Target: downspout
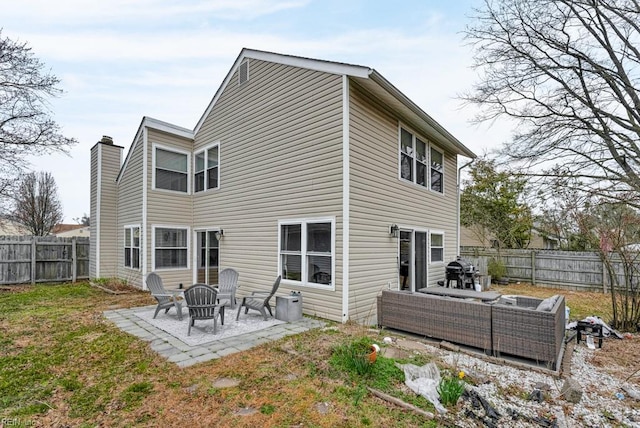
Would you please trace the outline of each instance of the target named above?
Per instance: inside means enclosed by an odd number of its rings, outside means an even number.
[[[457,243],[456,252],[459,257],[460,255],[460,234],[461,230],[460,223],[460,205],[461,183],[461,173],[462,169],[466,168],[474,162],[474,158],[472,160],[458,168],[457,175],[457,226],[456,224],[457,230]]]

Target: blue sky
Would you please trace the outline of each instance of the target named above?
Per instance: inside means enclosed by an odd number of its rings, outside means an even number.
[[[67,137],[75,137],[80,143],[71,149],[70,156],[56,155],[32,159],[33,169],[51,171],[56,179],[67,223],[89,211],[89,149],[104,135],[109,135],[127,151],[143,116],[148,116],[188,128],[193,128],[243,47],[367,66],[376,69],[461,141],[478,154],[508,139],[508,125],[503,123],[478,126],[469,124],[474,112],[472,108],[463,106],[454,96],[470,87],[476,76],[471,68],[471,50],[464,45],[461,35],[473,7],[480,6],[481,0],[440,1],[288,0],[211,0],[207,1],[119,0],[100,2],[81,0],[22,0],[4,3],[2,9],[3,36],[28,42],[34,52],[62,81],[63,96],[50,102],[54,117]]]

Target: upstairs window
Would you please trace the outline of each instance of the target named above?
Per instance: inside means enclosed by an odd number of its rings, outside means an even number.
[[[434,148],[431,148],[431,169],[430,182],[431,190],[441,193],[443,193],[444,189],[443,180],[443,153],[439,151]]]
[[[126,226],[124,230],[125,234],[124,239],[124,266],[133,269],[140,269],[140,226]]]
[[[400,126],[400,175],[401,179],[405,180],[443,194],[443,153],[430,146],[425,140]]]
[[[194,191],[199,192],[211,189],[215,189],[219,187],[219,145],[216,144],[195,154],[194,183]]]
[[[188,193],[189,171],[189,155],[185,152],[181,152],[159,147],[154,147],[154,189],[160,189]]]

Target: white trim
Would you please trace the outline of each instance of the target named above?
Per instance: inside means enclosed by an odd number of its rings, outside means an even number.
[[[343,135],[342,154],[342,224],[343,222],[342,245],[342,314],[341,318],[343,323],[347,322],[349,318],[350,258],[350,104],[350,91],[349,78],[343,74],[342,83],[342,122],[343,127],[342,131]]]
[[[95,262],[95,277],[100,279],[100,255],[101,241],[100,237],[101,231],[101,208],[102,186],[102,151],[103,145],[99,144],[97,148],[97,176],[96,212],[96,218],[92,220],[96,222],[96,238],[95,243],[96,247],[95,254],[96,259]]]
[[[428,138],[417,132],[411,127],[399,121],[398,123],[397,142],[397,160],[398,180],[402,183],[412,186],[423,191],[428,191],[436,195],[445,196],[445,187],[444,183],[446,175],[445,170],[445,152],[436,145]],[[402,177],[402,155],[403,155],[401,138],[402,134],[402,128],[412,135],[412,149],[414,153],[410,155],[412,160],[412,180],[408,180]],[[431,189],[431,148],[442,154],[442,185],[443,191],[439,192]],[[425,145],[426,156],[425,173],[425,177],[426,185],[417,184],[417,176],[416,139],[420,139]]]
[[[204,194],[210,191],[216,191],[220,189],[221,185],[220,179],[221,173],[221,145],[219,140],[216,141],[205,146],[200,149],[193,151],[192,168],[192,172],[193,178],[192,182],[193,188],[193,195],[200,194]],[[207,176],[208,150],[209,150],[217,145],[218,151],[218,162],[217,166],[218,170],[217,177],[217,187],[213,188],[206,188],[203,190],[196,192],[195,188],[196,184],[195,176],[197,172],[196,161],[197,155],[202,152],[206,153],[205,154],[205,163],[204,167],[205,179],[205,188],[207,183]]]
[[[434,229],[428,231],[428,260],[430,265],[439,264],[445,264],[445,251],[446,247],[445,242],[445,232],[442,230],[438,230]],[[431,235],[442,235],[442,261],[432,261],[432,254],[431,249],[432,251],[431,240]],[[435,248],[440,248],[439,246]]]
[[[139,231],[139,247],[134,247],[129,241],[129,248],[133,249],[134,248],[138,248],[139,253],[138,258],[139,256],[139,262],[138,260],[139,267],[135,268],[131,266],[126,266],[126,259],[123,263],[123,268],[135,271],[141,271],[142,265],[141,259],[142,253],[142,229],[140,224],[128,224],[123,226],[122,225],[123,231],[123,248],[122,246],[123,252],[127,248],[126,235],[126,230],[131,228],[131,239],[133,239],[133,229],[138,227]]]
[[[156,143],[152,143],[152,190],[162,192],[168,192],[174,194],[187,195],[191,195],[191,158],[192,152],[181,149]],[[156,153],[157,149],[184,155],[187,157],[187,169],[186,173],[187,177],[187,188],[186,192],[167,189],[160,189],[156,187]]]
[[[208,227],[195,227],[194,225],[192,232],[192,241],[193,245],[192,260],[192,281],[194,284],[198,282],[197,277],[197,272],[198,268],[197,264],[198,248],[196,248],[197,244],[197,233],[200,232],[219,231],[223,228],[214,226]],[[222,241],[220,239],[218,242],[219,271],[220,269],[220,249]]]
[[[329,217],[305,218],[278,220],[278,237],[277,241],[278,275],[281,275],[282,270],[281,253],[281,227],[284,225],[290,225],[301,224],[301,249],[300,253],[301,259],[301,281],[282,279],[282,284],[297,287],[313,288],[328,291],[335,291],[336,259],[336,216]],[[331,223],[331,284],[326,285],[308,282],[306,279],[307,275],[306,260],[306,256],[310,254],[307,251],[307,242],[306,231],[309,223]]]
[[[190,262],[190,257],[191,231],[191,227],[183,225],[155,224],[152,224],[151,246],[152,254],[151,262],[152,266],[152,271],[160,270],[163,271],[178,271],[189,270],[191,265]],[[186,237],[187,241],[186,244],[187,256],[186,258],[187,266],[185,267],[156,268],[155,263],[155,231],[157,228],[174,229],[179,229],[186,230]]]
[[[143,150],[142,157],[143,155],[142,200],[142,212],[141,233],[143,242],[141,243],[142,247],[142,252],[141,256],[142,258],[141,275],[144,279],[148,273],[148,264],[149,244],[147,223],[148,217],[148,177],[149,173],[148,164],[148,132],[146,127],[142,130],[143,146]],[[142,289],[147,291],[146,281],[142,281]]]

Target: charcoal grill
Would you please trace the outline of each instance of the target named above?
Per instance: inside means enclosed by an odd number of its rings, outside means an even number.
[[[451,282],[454,281],[456,288],[469,288],[473,289],[479,275],[475,267],[468,261],[458,257],[456,260],[449,263],[446,267],[446,287],[451,287]]]

